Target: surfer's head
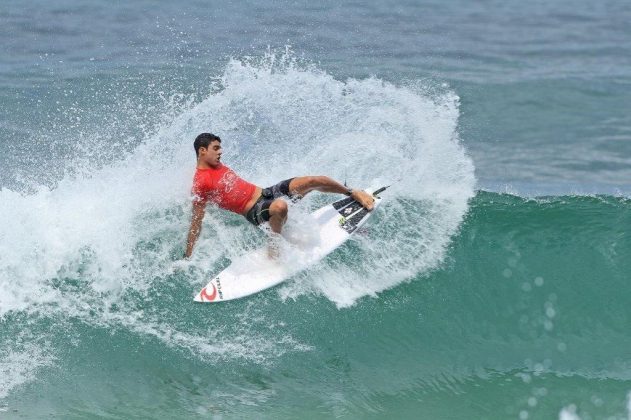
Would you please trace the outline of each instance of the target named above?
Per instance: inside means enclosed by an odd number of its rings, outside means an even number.
[[[215,167],[219,165],[222,152],[220,137],[210,133],[202,133],[197,136],[194,142],[194,147],[199,164],[201,163],[213,167]]]

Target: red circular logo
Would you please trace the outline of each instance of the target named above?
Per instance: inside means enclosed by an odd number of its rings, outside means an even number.
[[[203,288],[200,293],[202,301],[212,301],[216,298],[217,294],[217,291],[213,283],[209,284],[212,288],[212,293],[208,294],[206,290],[206,287]]]

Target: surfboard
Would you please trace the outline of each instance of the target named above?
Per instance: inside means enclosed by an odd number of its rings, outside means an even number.
[[[365,210],[361,204],[349,197],[336,201],[317,210],[311,214],[313,221],[313,234],[310,241],[306,244],[297,244],[291,248],[294,254],[289,264],[281,258],[275,260],[269,258],[266,246],[234,259],[228,267],[213,278],[194,298],[195,302],[213,303],[242,298],[270,288],[279,284],[298,272],[318,262],[349,239],[375,212],[382,200],[378,195],[388,187],[384,187],[374,191],[364,190],[375,197],[374,207],[372,211]]]

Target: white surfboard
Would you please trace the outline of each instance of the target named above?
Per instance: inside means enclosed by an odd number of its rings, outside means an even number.
[[[296,252],[299,258],[292,258],[292,262],[288,264],[281,258],[277,260],[270,259],[266,247],[259,249],[235,259],[229,266],[210,281],[194,298],[194,302],[218,302],[236,299],[251,295],[277,285],[296,273],[318,262],[346,241],[373,214],[380,204],[381,198],[377,196],[387,187],[383,187],[372,193],[375,199],[374,208],[370,213],[357,202],[349,197],[335,202],[319,209],[312,213],[314,234],[308,244],[294,246],[291,252]]]

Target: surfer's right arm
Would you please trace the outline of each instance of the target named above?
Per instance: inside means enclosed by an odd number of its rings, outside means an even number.
[[[185,258],[189,258],[192,254],[195,243],[198,238],[201,231],[202,223],[205,213],[206,202],[198,201],[193,201],[192,212],[191,224],[188,235],[185,256]]]

